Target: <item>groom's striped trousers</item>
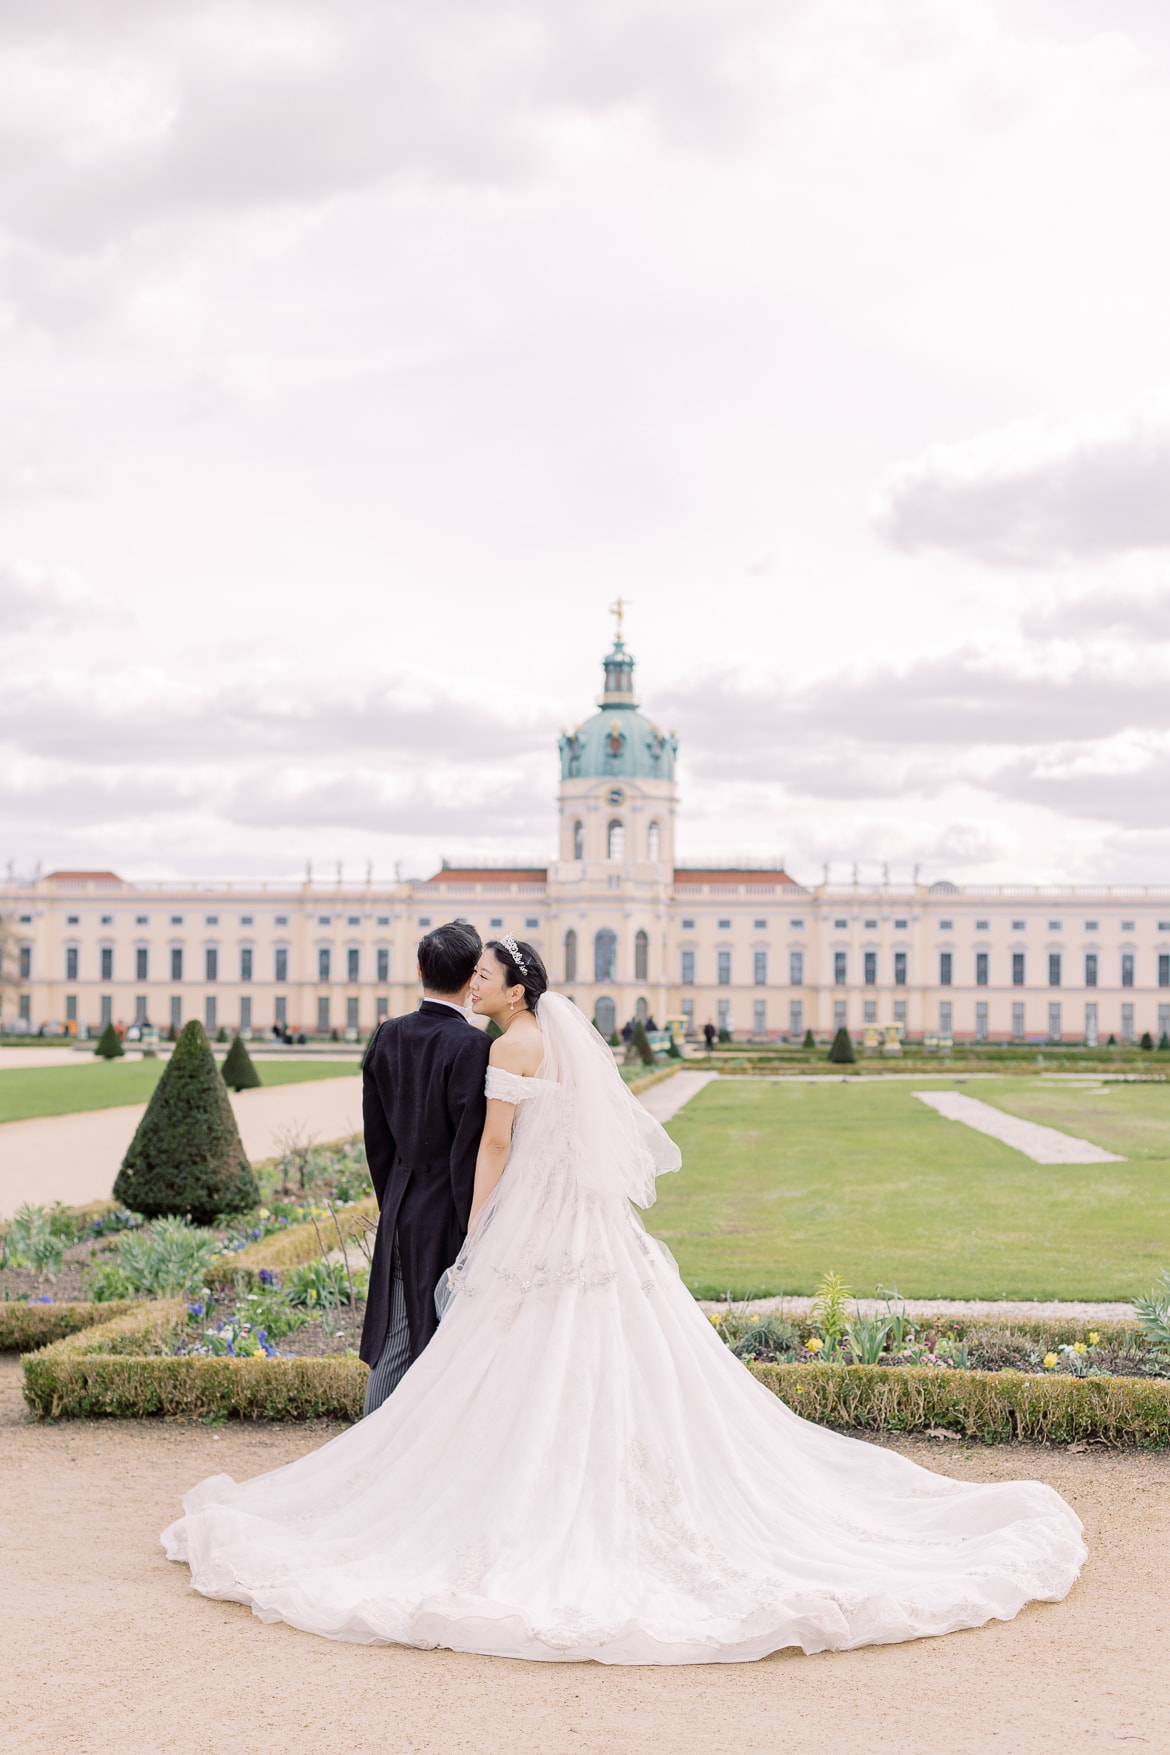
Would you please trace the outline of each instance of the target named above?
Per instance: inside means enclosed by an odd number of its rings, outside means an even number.
[[[403,1377],[410,1363],[410,1338],[397,1237],[395,1236],[392,1253],[390,1320],[386,1340],[380,1356],[370,1371],[363,1407],[363,1418],[381,1406]]]

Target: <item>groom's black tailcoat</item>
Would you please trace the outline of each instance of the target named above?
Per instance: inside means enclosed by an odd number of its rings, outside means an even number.
[[[476,1158],[485,1118],[485,1079],[491,1040],[451,1007],[424,999],[417,1011],[382,1023],[372,1040],[363,1065],[363,1117],[367,1157],[380,1212],[359,1356],[373,1367],[384,1350],[390,1319],[393,1244],[397,1238],[410,1338],[410,1360],[417,1358],[438,1327],[433,1294],[442,1274],[453,1263],[465,1238],[472,1200]]]

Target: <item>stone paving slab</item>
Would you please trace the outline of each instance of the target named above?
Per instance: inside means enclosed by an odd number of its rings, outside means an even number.
[[[958,1092],[933,1092],[915,1091],[913,1095],[947,1119],[958,1122],[1011,1147],[1037,1163],[1047,1165],[1122,1162],[1123,1158],[1087,1141],[1055,1129],[1022,1119]]]

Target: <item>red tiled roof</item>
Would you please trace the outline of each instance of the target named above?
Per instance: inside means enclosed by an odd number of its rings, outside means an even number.
[[[547,868],[470,868],[443,868],[426,882],[433,884],[461,884],[469,882],[511,882],[530,883],[547,881]]]
[[[120,876],[110,871],[55,871],[48,874],[46,881],[63,881],[76,882],[85,881],[122,883]]]
[[[685,884],[723,884],[727,883],[774,886],[778,884],[788,885],[797,888],[801,887],[792,877],[783,870],[676,868],[674,874],[674,882]]]

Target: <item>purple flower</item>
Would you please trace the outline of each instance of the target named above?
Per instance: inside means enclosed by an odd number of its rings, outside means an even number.
[[[206,1304],[200,1301],[189,1304],[188,1309],[191,1316],[198,1317],[202,1317],[206,1311]]]
[[[269,1287],[277,1287],[279,1283],[278,1275],[263,1267],[259,1272],[259,1281],[261,1285]]]
[[[42,1304],[51,1304],[55,1302],[52,1296],[48,1294],[43,1294],[35,1301]]]

